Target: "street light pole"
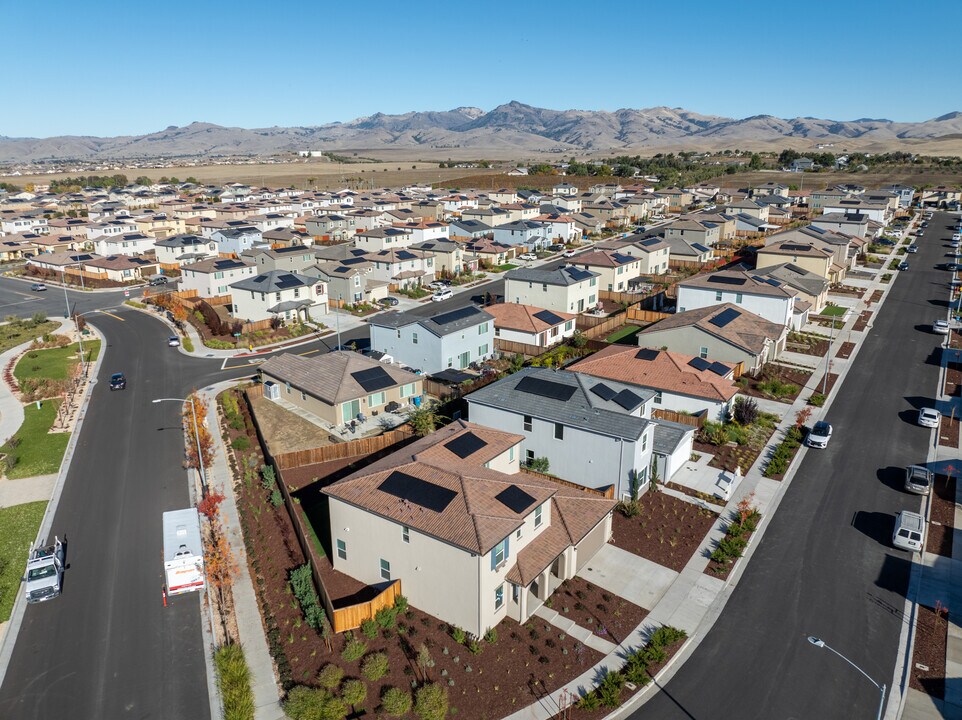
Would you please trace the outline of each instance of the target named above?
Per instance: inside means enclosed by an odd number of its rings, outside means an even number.
[[[863,670],[851,660],[833,648],[828,645],[822,640],[813,636],[808,636],[807,641],[811,644],[819,648],[827,649],[845,661],[854,668],[873,684],[880,692],[880,700],[876,720],[881,720],[884,707],[886,691],[886,686],[884,683],[880,685],[876,682]]]
[[[202,450],[199,438],[199,433],[197,424],[196,411],[193,396],[185,399],[181,398],[160,398],[152,400],[152,403],[159,403],[164,401],[189,402],[191,406],[191,411],[196,444],[197,448],[200,478],[202,493],[205,497],[207,493],[207,486],[202,454]]]
[[[826,356],[826,370],[823,378],[822,395],[826,395],[827,381],[829,373],[830,375],[831,362],[834,338],[835,320],[835,316],[832,316],[831,321],[832,322],[830,336],[830,343],[827,355]]]

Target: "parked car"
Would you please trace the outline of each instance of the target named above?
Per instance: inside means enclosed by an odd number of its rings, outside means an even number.
[[[904,488],[907,492],[920,495],[928,495],[931,489],[933,478],[933,473],[927,467],[915,465],[906,466],[906,474]]]
[[[943,335],[948,335],[950,327],[948,321],[942,319],[938,319],[932,322],[932,332],[936,334]]]
[[[927,221],[923,221],[920,225],[920,228],[924,228],[923,229],[928,227],[928,223]]]
[[[953,243],[959,243],[962,239],[962,233],[958,232],[954,232],[952,238],[953,247],[958,246]]]
[[[939,428],[941,417],[941,412],[931,408],[923,408],[919,411],[918,422],[920,426],[931,428]]]
[[[960,247],[962,247],[962,240],[960,240],[956,238],[957,239],[953,239],[950,243],[950,247],[954,249],[956,249]]]
[[[434,290],[439,290],[445,287],[443,283],[439,280],[435,280],[430,282],[427,287]]]
[[[576,251],[572,249],[569,249],[563,253],[563,257],[568,258],[574,257],[576,253]]]
[[[919,237],[925,236],[924,235],[924,230],[920,229],[916,232],[916,236]]]
[[[909,269],[909,263],[906,261],[902,261],[898,266],[898,270],[903,271],[905,271]]]
[[[111,391],[116,390],[124,390],[126,387],[127,381],[123,373],[115,373],[111,375],[109,383],[109,388]]]
[[[817,421],[810,431],[806,440],[806,445],[810,447],[822,449],[827,447],[832,435],[832,425],[824,421]]]
[[[918,246],[913,244],[906,247],[905,249],[907,253],[914,254],[918,252]]]
[[[892,240],[885,238],[881,238],[883,239],[878,240],[877,244],[885,246],[895,246],[896,242]]]
[[[944,264],[944,268],[949,271],[957,271],[962,269],[962,265],[958,263],[952,262],[948,262]]]
[[[432,295],[432,301],[436,302],[440,302],[444,300],[452,298],[455,294],[449,289],[443,289],[439,290]]]
[[[165,285],[169,283],[169,278],[165,276],[157,276],[149,279],[149,285],[152,286]]]
[[[892,542],[895,547],[913,552],[921,552],[924,546],[925,534],[925,527],[923,517],[917,513],[906,511],[901,511],[896,516],[895,528],[893,532]]]
[[[537,260],[537,255],[533,253],[524,253],[516,257],[520,260],[529,261]]]
[[[169,336],[167,343],[169,347],[179,347],[181,344],[180,340],[178,336]]]
[[[380,300],[380,304],[386,307],[393,307],[398,305],[399,301],[396,297],[389,296]]]
[[[552,252],[560,252],[564,250],[565,246],[562,244],[553,244],[548,247],[548,250]]]
[[[30,287],[31,291],[38,292],[47,290],[47,286],[43,283],[33,283]]]

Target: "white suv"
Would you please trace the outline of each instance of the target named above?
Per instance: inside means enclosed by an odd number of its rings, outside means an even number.
[[[922,516],[917,513],[906,511],[902,511],[897,514],[892,542],[895,547],[901,549],[913,552],[922,552],[925,542],[925,526]]]

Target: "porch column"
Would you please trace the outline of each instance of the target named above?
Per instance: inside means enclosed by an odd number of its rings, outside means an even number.
[[[549,595],[549,574],[550,568],[545,570],[539,575],[538,582],[538,598],[543,601],[546,601]]]
[[[519,602],[518,600],[520,622],[522,623],[528,618],[527,607],[527,597],[529,590],[529,588],[525,586],[517,586],[518,588]]]

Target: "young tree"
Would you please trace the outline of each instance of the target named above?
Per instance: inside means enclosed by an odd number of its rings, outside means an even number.
[[[189,396],[193,402],[185,402],[182,414],[182,423],[187,441],[186,446],[187,468],[199,469],[200,465],[198,458],[202,461],[205,468],[209,468],[213,460],[214,448],[213,440],[207,425],[207,409],[202,397],[196,391]],[[200,456],[198,456],[198,444],[200,448]]]

